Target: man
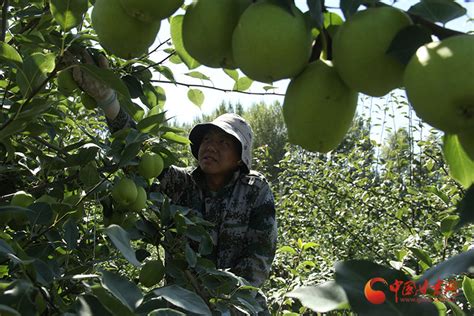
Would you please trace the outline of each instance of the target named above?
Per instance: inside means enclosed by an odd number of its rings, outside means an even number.
[[[210,258],[219,269],[228,269],[249,281],[252,285],[260,287],[268,276],[275,252],[277,232],[274,201],[269,185],[261,174],[251,170],[252,131],[246,120],[235,114],[223,114],[211,122],[197,125],[190,131],[191,151],[199,166],[192,168],[180,168],[172,165],[160,175],[159,191],[167,195],[174,204],[181,205],[195,210],[206,220],[215,224],[209,232],[216,246]],[[83,90],[93,97],[104,111],[109,126],[112,132],[128,127],[133,127],[134,123],[129,116],[120,106],[115,92],[81,71],[77,66],[73,72],[75,79]],[[107,67],[107,59],[100,55],[98,62],[100,67]],[[91,56],[85,53],[85,62],[93,63]]]

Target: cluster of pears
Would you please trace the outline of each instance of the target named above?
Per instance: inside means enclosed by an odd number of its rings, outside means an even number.
[[[183,18],[182,33],[183,45],[187,52],[195,59],[202,64],[210,67],[231,69],[238,68],[251,79],[268,83],[282,79],[292,77],[299,73],[305,66],[310,58],[312,41],[311,31],[308,27],[303,13],[295,6],[291,7],[292,13],[286,10],[274,0],[260,0],[255,2],[250,0],[197,0],[187,7],[186,12]]]
[[[324,152],[334,149],[342,140],[350,126],[356,108],[358,92],[375,97],[380,97],[397,88],[405,87],[408,99],[418,116],[431,125],[445,132],[458,134],[461,144],[470,158],[474,160],[474,79],[474,35],[459,35],[420,46],[406,66],[387,52],[398,32],[414,23],[406,13],[393,7],[388,6],[367,9],[356,13],[338,28],[333,39],[333,58],[331,62],[320,60],[310,64],[304,71],[291,81],[285,97],[284,114],[290,141],[310,150]]]
[[[141,55],[147,53],[148,49],[154,42],[160,28],[161,20],[171,16],[184,2],[184,0],[96,0],[91,15],[92,25],[98,36],[101,46],[105,48],[108,52],[125,59],[130,59]]]
[[[336,148],[340,143],[349,129],[356,111],[359,92],[372,96],[381,96],[396,88],[401,86],[404,67],[398,60],[386,53],[392,41],[400,30],[412,24],[411,20],[407,14],[400,10],[387,6],[388,7],[371,8],[356,13],[347,21],[337,28],[332,43],[332,61],[321,59],[311,63],[297,76],[291,80],[287,90],[283,107],[284,115],[290,141],[312,151],[327,152]]]
[[[313,41],[312,30],[304,14],[294,5],[289,9],[274,0],[225,0],[217,2],[210,0],[197,0],[187,8],[183,21],[182,36],[184,46],[188,53],[200,63],[210,67],[238,68],[251,79],[268,83],[282,79],[291,78],[284,100],[283,111],[290,141],[312,151],[326,152],[332,150],[339,144],[349,128],[355,113],[359,91],[367,93],[368,91],[351,85],[348,81],[370,87],[372,94],[382,94],[386,88],[376,76],[390,77],[390,81],[399,80],[404,68],[385,54],[386,49],[397,32],[412,22],[402,11],[391,8],[375,9],[356,15],[338,31],[339,39],[335,39],[334,52],[334,63],[338,62],[339,67],[330,61],[321,59],[310,63]],[[354,64],[360,69],[352,69]],[[348,27],[349,31],[341,30]]]
[[[304,14],[292,4],[290,11],[275,0],[221,0],[196,0],[188,7],[183,19],[182,37],[184,46],[188,53],[200,63],[209,67],[238,68],[251,79],[267,83],[287,78],[291,78],[284,100],[283,111],[290,141],[312,151],[327,152],[336,148],[348,131],[356,111],[359,92],[374,97],[380,97],[397,88],[405,87],[410,102],[420,118],[445,132],[457,134],[467,153],[473,156],[474,128],[474,59],[474,41],[472,35],[461,35],[428,44],[420,47],[407,66],[387,52],[392,42],[399,32],[414,23],[404,11],[390,6],[371,8],[357,12],[337,28],[332,39],[332,61],[321,59],[310,63],[313,38]]]
[[[131,178],[124,177],[117,181],[112,190],[112,197],[116,203],[116,206],[120,209],[136,212],[143,210],[146,206],[147,200],[147,194],[145,190],[142,186],[136,184]],[[160,175],[163,170],[164,164],[162,157],[158,154],[148,152],[142,155],[138,168],[138,172],[143,178],[148,179],[155,178]]]

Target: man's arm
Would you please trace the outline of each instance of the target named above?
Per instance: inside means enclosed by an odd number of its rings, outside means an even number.
[[[261,190],[253,208],[252,208],[249,221],[249,225],[246,238],[247,242],[245,252],[240,259],[231,270],[236,274],[243,277],[255,286],[260,287],[268,277],[273,259],[275,255],[277,240],[277,227],[275,213],[275,207],[272,193],[267,183]]]

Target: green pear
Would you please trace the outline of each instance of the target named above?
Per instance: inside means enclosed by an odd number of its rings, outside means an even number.
[[[115,184],[112,190],[112,196],[115,201],[121,206],[128,206],[135,202],[137,198],[138,194],[137,187],[132,179],[126,178],[122,178]]]
[[[85,108],[89,110],[93,110],[97,107],[97,103],[95,99],[88,95],[87,93],[83,92],[81,94],[81,102]]]
[[[146,207],[147,198],[147,194],[144,188],[140,186],[137,186],[137,197],[135,201],[131,204],[128,207],[129,210],[136,212],[138,212],[142,210]]]
[[[159,260],[155,260],[147,261],[142,267],[139,276],[139,280],[141,284],[147,287],[152,287],[156,285],[164,278],[165,268],[161,260],[157,259]]]
[[[160,175],[164,167],[164,162],[162,158],[159,154],[151,153],[148,152],[142,155],[138,169],[140,175],[147,179],[155,178]]]
[[[10,204],[12,205],[26,208],[27,207],[31,204],[35,202],[35,198],[30,194],[24,191],[19,191],[15,193],[11,200]]]
[[[344,138],[354,117],[358,98],[358,93],[345,85],[330,61],[317,60],[306,67],[304,71],[292,80],[287,89],[283,105],[283,113],[288,132],[288,138],[291,143],[299,145],[308,150],[325,153],[336,148]]]
[[[232,39],[232,51],[234,60],[243,73],[254,80],[268,83],[282,79],[293,77],[300,73],[307,64],[311,54],[312,40],[311,31],[301,11],[293,4],[289,13],[284,7],[271,0],[263,0],[252,3],[243,13],[234,31]]]
[[[420,47],[412,57],[407,65],[404,77],[404,83],[408,99],[418,116],[430,125],[447,133],[459,134],[469,130],[474,130],[474,35],[459,35],[439,41],[426,44]]]
[[[469,132],[463,132],[458,134],[458,139],[463,149],[470,159],[474,161],[474,130],[473,130]]]
[[[143,22],[150,23],[158,21],[167,18],[173,14],[177,9],[183,5],[184,0],[119,0],[125,10],[130,16]]]
[[[232,34],[242,13],[250,4],[251,0],[199,0],[193,2],[187,9],[183,19],[182,36],[185,49],[192,57],[202,64],[209,67],[230,69],[235,67],[232,55]]]
[[[59,72],[57,76],[57,81],[58,89],[63,95],[68,96],[72,95],[79,87],[73,77],[72,72],[70,69],[66,69]]]
[[[109,52],[121,58],[128,59],[140,56],[148,52],[148,48],[153,44],[160,28],[160,21],[156,21],[151,23],[145,23],[128,15],[122,7],[119,0],[97,0],[93,8],[91,16],[92,25],[99,38],[100,44]]]
[[[371,96],[382,96],[402,85],[404,65],[396,59],[386,53],[392,41],[398,32],[412,23],[408,15],[401,10],[391,7],[379,7],[357,12],[338,29],[333,40],[333,59],[334,65],[342,79],[350,88]]]

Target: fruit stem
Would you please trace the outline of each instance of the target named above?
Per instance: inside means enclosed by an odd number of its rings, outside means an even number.
[[[322,47],[321,58],[325,60],[330,60],[332,59],[331,40],[329,35],[326,29],[323,27],[321,30],[321,35]]]

